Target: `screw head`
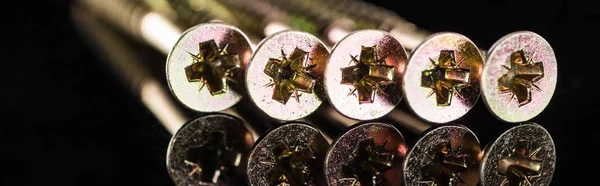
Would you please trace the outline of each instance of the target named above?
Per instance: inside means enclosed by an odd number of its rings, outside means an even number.
[[[273,34],[261,41],[250,62],[246,76],[246,85],[251,99],[261,110],[271,117],[281,120],[296,120],[307,116],[314,112],[321,104],[325,97],[323,82],[323,74],[329,54],[329,52],[325,45],[316,37],[306,32],[292,30],[288,30]]]
[[[403,167],[405,185],[419,185],[423,184],[430,185],[467,185],[476,186],[479,180],[479,169],[481,162],[481,150],[479,141],[473,132],[462,125],[446,124],[436,126],[423,133],[419,139],[407,154]]]
[[[171,139],[167,152],[167,166],[169,174],[173,181],[178,185],[227,185],[244,183],[239,180],[244,178],[244,174],[247,157],[254,142],[254,138],[252,134],[240,119],[226,114],[209,114],[191,120],[182,126]]]
[[[526,123],[514,127],[506,131],[499,137],[485,148],[484,152],[480,178],[482,186],[495,185],[549,185],[552,179],[555,168],[556,160],[556,152],[553,140],[548,131],[538,124],[532,123]]]
[[[479,50],[475,44],[465,36],[455,33],[439,33],[431,36],[417,47],[413,53],[407,65],[405,74],[403,78],[404,83],[403,88],[407,102],[411,109],[421,118],[427,121],[435,123],[445,123],[453,121],[465,115],[475,104],[479,98],[481,73],[483,66],[483,58]]]
[[[211,112],[224,110],[234,105],[242,98],[245,93],[243,77],[246,67],[252,55],[252,49],[247,38],[242,31],[232,26],[219,23],[208,23],[198,25],[187,30],[182,34],[167,57],[166,67],[167,81],[171,91],[174,95],[182,104],[191,109],[202,112]]]
[[[323,165],[325,154],[329,145],[323,134],[317,129],[307,124],[298,122],[286,123],[267,132],[258,139],[251,151],[249,156],[247,173],[248,179],[250,185],[324,185]]]
[[[486,59],[486,63],[482,72],[482,79],[481,84],[483,99],[490,111],[501,120],[512,123],[523,122],[531,119],[541,113],[549,103],[554,93],[557,81],[557,61],[552,48],[548,42],[542,37],[535,33],[528,31],[521,31],[508,34],[496,42],[490,50]]]
[[[377,122],[371,122],[369,123],[357,124],[350,127],[338,137],[335,139],[327,153],[325,164],[325,172],[327,179],[328,185],[352,185],[356,183],[360,185],[402,185],[402,180],[397,178],[402,178],[402,162],[406,154],[406,149],[405,141],[401,133],[393,125]]]
[[[351,33],[336,44],[331,53],[325,73],[325,85],[328,97],[334,108],[344,115],[353,119],[368,120],[380,118],[395,108],[402,98],[402,79],[408,59],[406,51],[404,48],[393,36],[386,32],[378,30],[362,30]]]

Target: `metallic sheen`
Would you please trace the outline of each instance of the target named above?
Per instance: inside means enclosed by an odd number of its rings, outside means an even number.
[[[486,63],[483,69],[481,85],[483,99],[491,112],[500,119],[507,122],[515,123],[529,120],[541,113],[549,103],[556,87],[557,77],[557,63],[555,55],[552,48],[546,40],[533,32],[525,31],[510,33],[497,41],[490,50],[486,59]]]
[[[325,166],[325,173],[327,177],[328,185],[336,186],[355,185],[402,185],[402,164],[407,150],[404,138],[400,132],[393,126],[389,124],[374,122],[357,124],[350,127],[340,136],[333,142],[327,154]]]
[[[448,185],[461,185],[476,186],[479,180],[479,170],[481,162],[481,149],[478,139],[472,131],[461,125],[454,125],[446,124],[437,126],[426,131],[410,150],[407,155],[403,166],[405,183],[410,186],[417,185],[435,185],[439,186]]]
[[[475,104],[479,98],[480,90],[480,82],[481,72],[483,68],[483,58],[476,45],[465,36],[455,33],[439,33],[431,36],[419,46],[413,53],[406,68],[406,73],[403,79],[404,83],[403,87],[407,102],[414,112],[421,118],[427,121],[435,123],[445,123],[453,121],[465,115]]]
[[[254,139],[252,134],[241,120],[232,116],[223,114],[211,114],[196,118],[188,122],[175,133],[170,142],[167,152],[167,166],[169,174],[174,182],[178,185],[223,185],[244,183],[239,180],[244,178],[244,174],[247,157],[251,149]]]
[[[255,53],[250,62],[246,76],[246,84],[250,97],[257,106],[267,114],[275,119],[284,120],[294,120],[306,117],[315,111],[321,104],[325,97],[323,82],[323,73],[326,67],[329,55],[329,51],[319,39],[308,33],[300,31],[290,30],[276,33],[266,38],[259,44]],[[292,96],[294,100],[287,101]]]
[[[533,123],[525,123],[512,128],[506,131],[485,149],[483,159],[480,178],[481,178],[481,185],[486,186],[504,185],[509,186],[515,185],[544,186],[549,185],[552,179],[555,168],[556,160],[556,152],[553,140],[548,132],[540,125]]]
[[[330,56],[325,75],[325,85],[329,100],[336,110],[348,117],[355,119],[366,120],[379,118],[390,112],[399,103],[403,96],[402,89],[402,79],[408,59],[407,54],[403,46],[392,36],[386,32],[378,30],[362,30],[351,33],[335,45]]]
[[[200,112],[211,112],[224,110],[236,104],[245,94],[245,90],[243,84],[244,72],[252,54],[252,49],[246,36],[238,29],[232,26],[216,23],[207,23],[198,25],[187,30],[183,33],[167,57],[166,69],[167,81],[172,92],[178,100],[187,107]]]
[[[277,185],[324,185],[323,163],[327,149],[329,145],[324,136],[319,130],[307,124],[296,122],[290,122],[271,130],[261,136],[252,149],[249,156],[247,173],[249,184],[254,186]]]

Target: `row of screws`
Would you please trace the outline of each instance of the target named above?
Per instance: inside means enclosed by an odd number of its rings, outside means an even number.
[[[377,38],[376,31],[369,30],[365,31],[357,31],[338,43],[334,49],[328,63],[326,63],[325,89],[330,94],[329,98],[334,108],[337,100],[342,100],[340,106],[335,108],[347,117],[349,115],[341,109],[348,109],[348,113],[352,114],[366,110],[360,107],[374,102],[371,96],[375,95],[374,90],[378,90],[383,100],[383,103],[374,105],[379,109],[386,103],[390,103],[394,104],[389,97],[389,91],[385,91],[382,87],[389,85],[392,80],[394,69],[393,63],[388,63],[377,56],[390,57],[390,51],[394,47],[388,47],[388,52],[379,55],[375,52],[375,48],[383,45],[373,45],[376,47],[366,47],[362,44],[368,43],[368,41],[385,41],[390,42],[390,38]],[[432,36],[430,40],[428,40],[419,46],[424,48],[417,48],[408,63],[412,64],[414,59],[418,60],[422,53],[432,54],[436,51],[441,51],[438,58],[437,62],[430,58],[426,58],[420,61],[430,62],[434,67],[429,67],[419,73],[423,77],[415,77],[407,78],[404,75],[404,80],[419,80],[417,86],[432,89],[434,89],[430,91],[437,94],[436,103],[432,104],[437,109],[451,106],[453,94],[460,93],[458,89],[467,88],[474,88],[470,91],[476,93],[465,99],[457,95],[458,100],[464,102],[460,105],[458,112],[448,112],[453,115],[446,121],[439,121],[436,123],[446,123],[454,120],[465,114],[474,104],[478,97],[478,79],[477,70],[483,68],[483,58],[475,45],[463,36],[452,33],[444,33]],[[422,172],[416,175],[431,174],[428,178],[432,184],[453,183],[461,183],[469,185],[477,184],[479,180],[478,169],[481,162],[479,143],[474,134],[464,127],[436,127],[429,132],[418,141],[424,144],[417,143],[415,147],[430,147],[425,150],[420,152],[411,150],[406,160],[405,169],[408,173],[414,173],[418,170],[407,170],[415,167],[438,166],[450,166],[453,162],[441,163],[445,161],[451,161],[443,158],[454,158],[461,157],[463,162],[460,167],[449,168],[443,175]],[[251,61],[246,74],[248,90],[252,99],[264,111],[272,117],[286,120],[292,120],[302,118],[313,112],[302,112],[292,108],[305,108],[316,105],[314,99],[305,100],[306,96],[300,98],[296,97],[298,105],[290,108],[286,107],[287,103],[280,101],[277,103],[270,101],[264,95],[272,95],[281,94],[280,89],[275,88],[272,93],[263,90],[257,86],[252,86],[252,84],[256,85],[261,84],[261,76],[254,72],[263,72],[259,70],[266,65],[259,61],[265,61],[264,56],[275,53],[273,50],[278,50],[286,51],[285,47],[293,47],[294,53],[300,48],[308,46],[317,47],[319,43],[311,45],[299,42],[300,41],[310,41],[310,39],[297,39],[293,37],[304,37],[303,34],[296,31],[291,31],[287,32],[282,32],[268,38],[264,41],[259,46]],[[541,161],[538,162],[537,166],[517,165],[522,167],[517,169],[526,169],[531,171],[536,174],[520,174],[518,181],[532,182],[530,180],[531,176],[543,177],[540,182],[543,183],[550,179],[553,171],[554,162],[552,154],[545,163],[546,172],[540,171]],[[358,89],[358,102],[353,105],[348,96],[338,95],[331,96],[331,92],[338,93],[341,89],[338,87],[330,89],[330,84],[336,85],[341,84],[349,84],[354,87],[348,92],[354,93]],[[342,53],[349,54],[350,61],[355,63],[341,68],[339,66],[331,67],[332,63],[337,59],[333,58],[334,54],[341,49]],[[303,66],[307,64],[314,66],[324,65],[319,60],[315,60],[310,56],[320,56],[317,54],[306,54],[312,63],[305,62],[301,64],[303,60],[297,61],[297,71],[288,73],[301,73],[306,74],[310,72],[302,71]],[[517,77],[529,76],[539,73],[539,69],[517,71],[524,74],[504,74],[498,82],[500,88],[507,81],[502,79],[508,76]],[[515,64],[514,60],[521,60],[517,65],[522,65],[516,68],[524,66],[532,66],[525,61],[526,57],[518,58],[518,55],[523,53],[523,48],[514,52],[508,52],[510,62]],[[263,77],[268,80],[275,81],[276,84],[286,81],[295,80],[293,75],[285,75],[290,79],[282,79]],[[409,104],[418,115],[423,117],[420,113],[432,114],[449,113],[437,110],[422,112],[415,110],[413,105]],[[360,57],[355,56],[344,47],[352,47],[357,48],[362,45],[360,49]],[[411,164],[410,162],[420,161],[427,158],[428,155],[433,157],[427,165]],[[533,155],[527,155],[523,161],[533,161],[534,157],[542,148],[538,148]],[[333,82],[328,82],[329,69],[334,69]],[[440,159],[434,157],[437,155],[431,155],[427,152],[438,152],[445,156]],[[308,95],[318,97],[318,94],[311,91],[304,90],[303,93]],[[291,89],[285,89],[290,96],[293,93],[298,96],[297,90]],[[531,37],[530,35],[537,36],[529,32],[517,32],[510,35],[524,34]],[[376,119],[381,116],[367,115],[373,118],[355,118],[357,119],[368,120]],[[315,78],[311,79],[311,85],[319,84],[319,82],[313,82],[320,76],[312,74]],[[548,146],[544,149],[550,152],[554,152],[552,146]],[[546,105],[536,105],[535,109],[543,109]],[[456,172],[463,172],[467,170],[471,173],[465,173],[462,177]],[[463,60],[456,62],[456,56],[461,56]],[[425,95],[431,95],[431,93],[421,93],[422,97],[430,97]],[[551,60],[553,59],[553,53],[546,53]],[[426,179],[423,177],[416,179],[409,178],[408,180],[421,180]],[[555,61],[551,61],[547,64],[555,66]],[[312,48],[307,48],[307,51],[319,51]],[[467,64],[467,67],[460,68],[460,64]],[[520,42],[532,40],[526,37]],[[421,105],[428,100],[419,100]],[[512,38],[523,38],[508,36],[503,39]],[[299,82],[306,82],[305,78],[301,78]],[[505,174],[507,170],[503,169],[499,171]],[[408,185],[418,184],[420,182],[412,182]],[[334,179],[333,183],[337,183],[340,179]],[[496,52],[493,48],[490,54],[494,54]],[[519,84],[511,86],[521,86],[527,84]],[[353,36],[360,41],[353,41]],[[300,114],[300,116],[287,114],[289,113],[294,114]],[[529,147],[522,150],[526,153]],[[432,47],[426,48],[430,42]],[[284,72],[281,68],[276,72]],[[401,65],[410,68],[410,65]],[[264,73],[268,76],[273,73]],[[442,131],[440,134],[433,131]],[[540,138],[546,141],[549,138]],[[539,48],[539,46],[531,46],[534,48]],[[258,68],[253,68],[253,65],[258,66]],[[428,138],[433,138],[429,143]],[[486,59],[494,59],[493,56]],[[463,145],[469,146],[463,149]],[[404,87],[405,93],[408,88]],[[375,112],[367,112],[366,113],[372,114]],[[349,40],[348,44],[343,42]],[[398,70],[406,72],[409,70]],[[450,132],[446,130],[457,130]],[[301,36],[294,36],[295,33]],[[260,49],[267,48],[267,51]],[[360,33],[370,33],[362,35]],[[282,56],[286,53],[282,51]],[[405,86],[410,83],[405,82]],[[394,108],[395,104],[389,108]],[[334,145],[331,149],[336,149]],[[248,173],[252,173],[251,168]],[[515,81],[517,83],[522,83],[519,81]],[[387,114],[389,110],[382,115]],[[428,137],[429,134],[434,137]],[[441,161],[436,164],[435,161]],[[336,144],[337,140],[332,143]],[[458,50],[458,54],[454,53]],[[512,165],[502,166],[507,167]],[[299,77],[307,76],[303,75]]]
[[[374,77],[375,79],[380,78],[376,76],[381,74],[377,74],[375,75],[369,74],[372,76],[366,75],[369,77]],[[353,61],[358,64],[362,61],[357,60],[355,56],[353,59]],[[375,57],[376,60],[373,62],[378,62],[376,61],[382,62],[377,58],[379,57]],[[214,51],[217,51],[222,50],[219,52],[223,52],[224,49],[218,49]],[[199,59],[198,53],[196,56],[196,59]],[[284,54],[282,54],[283,58],[286,58]],[[299,101],[299,99],[300,98],[296,97],[297,101]],[[367,50],[374,50],[372,49],[368,49],[368,47],[367,46]],[[223,72],[228,71],[226,68],[225,71],[223,71],[221,70]],[[297,71],[301,71],[304,69],[300,69]],[[285,72],[281,75],[285,76]],[[288,91],[287,94],[288,94],[292,93]],[[313,69],[311,69],[306,70],[309,71]],[[359,88],[361,87],[357,87],[354,89]],[[368,52],[364,54],[367,54],[368,56]],[[305,68],[301,66],[299,66],[302,68]],[[295,85],[291,87],[296,87]],[[226,73],[221,73],[224,74],[228,74]],[[296,96],[299,96],[297,93]],[[211,66],[207,66],[205,67],[209,67]],[[211,90],[211,94],[212,96],[212,92]],[[375,55],[377,55],[376,52]],[[451,61],[450,64],[452,64]],[[377,66],[377,64],[374,65]],[[219,71],[221,71],[220,70],[216,70]],[[375,71],[378,72],[378,70]],[[208,87],[209,89],[211,88],[209,87]],[[363,89],[365,88],[363,87],[362,87]],[[288,97],[287,97],[288,99],[290,98]],[[362,56],[362,51],[361,54]],[[299,61],[302,62],[304,61]],[[448,69],[443,69],[446,70]],[[266,74],[266,69],[265,72]],[[371,83],[373,82],[372,80]],[[374,82],[377,83],[379,82]],[[357,83],[360,84],[362,83]],[[227,46],[229,46],[228,44]],[[295,51],[294,53],[296,53]],[[450,55],[449,53],[448,55]],[[235,64],[234,62],[233,64]],[[292,71],[294,71],[293,69]],[[373,88],[372,86],[371,88]],[[219,92],[218,90],[217,92]],[[335,49],[334,50],[335,52]],[[371,53],[372,55],[372,52]],[[293,54],[292,55],[293,57]],[[392,67],[393,69],[393,66]],[[359,70],[360,72],[360,69]],[[368,81],[367,82],[368,84]]]
[[[265,54],[277,54],[277,48],[281,51],[279,58],[266,58],[260,61],[268,61],[259,66],[266,66],[258,70],[254,70],[260,72],[264,75],[263,79],[268,79],[273,82],[263,83],[266,85],[276,85],[281,87],[275,87],[271,92],[270,97],[266,97],[263,95],[259,100],[273,100],[268,105],[267,103],[268,107],[262,108],[260,104],[264,102],[256,102],[262,110],[266,112],[273,117],[277,116],[270,114],[268,109],[273,109],[273,111],[277,111],[278,113],[277,117],[288,117],[284,114],[295,112],[285,112],[288,111],[295,111],[301,114],[308,114],[312,113],[312,110],[308,110],[308,112],[303,112],[293,108],[301,107],[300,106],[296,106],[288,108],[284,107],[289,104],[287,104],[288,99],[290,99],[291,95],[295,93],[297,103],[313,103],[308,105],[314,105],[315,101],[300,101],[299,95],[295,89],[300,88],[300,90],[305,90],[302,92],[309,94],[313,91],[306,91],[314,88],[315,82],[317,78],[314,78],[307,74],[309,70],[312,70],[316,67],[310,67],[310,66],[315,64],[311,64],[306,67],[308,59],[311,59],[311,61],[317,61],[321,59],[314,60],[319,56],[317,55],[311,55],[306,52],[301,51],[304,49],[297,49],[303,47],[313,47],[306,50],[313,51],[327,51],[325,50],[319,50],[318,47],[324,48],[324,45],[320,45],[319,41],[313,42],[317,44],[310,44],[303,45],[302,41],[309,41],[309,44],[311,39],[317,39],[315,38],[311,38],[309,34],[296,31],[291,31],[287,32],[282,32],[277,35],[270,37],[268,40],[261,42],[263,44],[259,46],[257,50],[261,50],[263,46],[274,51],[266,51]],[[263,152],[263,154],[257,154],[255,159],[252,153],[249,160],[248,175],[258,175],[256,176],[249,176],[250,183],[254,183],[257,185],[261,185],[261,183],[272,183],[270,182],[264,182],[264,180],[260,180],[261,178],[270,177],[269,175],[273,169],[279,167],[276,163],[279,155],[275,154],[264,154],[264,152],[270,152],[263,149],[258,152]],[[452,146],[450,142],[444,142],[445,146],[443,147],[434,147],[437,148],[442,148],[439,153],[442,153],[442,150],[448,151],[448,147],[453,153],[449,155],[447,153],[446,156],[458,156],[463,157],[463,161],[467,161],[465,157],[472,157],[474,158],[481,157],[477,155],[480,150],[478,147],[478,143],[476,139],[472,133],[470,140],[459,140],[454,144],[459,143],[461,144]],[[467,141],[476,141],[472,143],[474,143],[476,148],[469,149],[475,153],[469,154],[463,154],[456,152],[461,150],[463,144],[468,144]],[[361,56],[363,54],[369,56],[369,55],[375,57],[371,63],[375,63],[380,60],[378,59],[377,55],[373,54],[373,48],[369,49],[370,48],[364,49],[364,46],[362,50],[368,52],[361,52]],[[283,47],[292,46],[293,45],[280,44],[283,42],[281,41],[295,44],[292,52],[288,55],[285,54]],[[466,179],[460,179],[458,174],[452,172],[453,178],[447,178],[454,183],[459,181],[464,183]],[[249,66],[246,80],[251,79],[256,80],[260,82],[260,77],[252,77],[250,72],[252,72],[252,68]],[[274,157],[275,161],[271,163],[257,160],[266,157]],[[263,144],[273,144],[268,140],[264,141],[260,139],[255,146],[255,148]],[[253,55],[250,64],[258,64],[254,62],[254,60],[258,58],[256,57],[262,55],[258,52]],[[260,90],[261,87],[254,87],[248,86],[248,90],[251,92],[254,90]],[[472,179],[477,178],[478,174],[475,174],[475,177],[471,177],[471,183],[477,183],[478,179]],[[290,117],[297,117],[299,118],[292,119],[282,118],[285,120],[293,120],[305,117],[306,116],[298,116],[293,115]],[[468,168],[466,163],[463,164],[466,166],[462,167],[466,170],[477,170],[477,168]],[[277,131],[281,130],[288,131],[294,131],[289,129],[285,130],[283,126],[272,131]],[[429,164],[424,166],[432,166],[431,162],[441,161],[441,160],[433,158]],[[477,162],[481,162],[476,159],[473,161],[476,163],[469,163],[469,165],[473,165],[478,168]],[[263,139],[270,139],[271,133],[272,132],[268,132]],[[453,66],[452,59],[448,59],[447,66]],[[275,42],[271,45],[281,45],[282,47],[270,47],[271,43],[269,42],[271,41]],[[430,177],[434,182],[437,177],[438,180],[443,179],[438,176]],[[273,168],[269,169],[264,168],[265,164],[273,166]],[[278,104],[281,106],[285,106],[282,108],[275,108],[273,104]],[[306,167],[302,168],[302,172],[306,174],[308,171]],[[281,179],[277,181],[290,181],[286,179],[280,177],[285,175],[281,175],[279,176]],[[272,138],[279,139],[293,139],[291,138],[284,138],[280,136]],[[288,173],[293,175],[293,170],[281,170],[278,172],[292,171],[292,173]],[[354,62],[361,63],[355,58],[357,57],[352,57]],[[458,139],[455,137],[451,137],[449,136],[445,139]],[[451,54],[446,54],[445,58],[448,58],[448,56],[455,57]],[[453,134],[457,134],[462,135],[460,132],[450,132]],[[462,146],[458,150],[452,148],[456,148],[456,146]],[[432,136],[439,137],[443,135],[437,134]],[[445,140],[432,140],[436,142],[444,141]],[[307,184],[305,177],[302,183]],[[381,72],[381,70],[372,70],[370,71]],[[313,153],[311,149],[311,157],[314,156],[314,151]],[[297,151],[293,151],[288,153],[294,154]],[[255,80],[251,82],[247,82],[248,84],[256,82]],[[251,97],[255,102],[257,99],[251,96]],[[295,150],[299,150],[298,146],[295,146]],[[425,155],[416,155],[414,156],[421,157]],[[254,182],[253,178],[260,179]],[[445,164],[436,164],[436,166],[440,166]],[[256,163],[254,164],[252,163],[257,161],[261,164]],[[263,85],[262,88],[269,87]],[[304,148],[299,148],[302,149],[306,148],[306,142]],[[231,42],[226,45],[230,46]],[[206,25],[209,27],[214,25]],[[219,63],[223,64],[223,61],[219,62]],[[262,91],[262,93],[268,92],[266,91]],[[410,164],[406,163],[407,167]],[[261,167],[256,169],[256,166]],[[467,175],[474,175],[472,174],[464,174]],[[523,180],[530,180],[526,178]],[[285,150],[280,153],[286,152]],[[455,172],[460,170],[456,169]],[[444,175],[448,176],[449,173]],[[405,162],[411,162],[410,160]],[[255,171],[257,170],[263,170],[261,171]],[[414,172],[413,170],[408,172]],[[285,174],[284,172],[279,174]],[[475,49],[477,47],[472,47]],[[321,103],[318,103],[317,106]],[[298,78],[300,79],[293,79]],[[309,84],[302,84],[307,83]]]

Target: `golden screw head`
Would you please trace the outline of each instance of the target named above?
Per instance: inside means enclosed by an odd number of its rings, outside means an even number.
[[[224,110],[236,104],[245,94],[245,87],[243,84],[244,72],[252,54],[252,49],[246,36],[238,29],[232,26],[219,23],[209,23],[198,25],[187,30],[182,34],[167,57],[166,70],[167,79],[170,89],[173,94],[182,104],[191,109],[202,112],[211,112]]]
[[[556,87],[557,79],[557,61],[552,48],[546,40],[537,34],[527,31],[519,31],[507,35],[497,41],[490,50],[487,56],[485,65],[482,72],[482,77],[481,86],[483,99],[488,109],[498,118],[504,121],[514,123],[527,121],[533,118],[542,112],[550,102]]]
[[[281,120],[294,120],[306,117],[311,114],[321,105],[322,101],[326,99],[323,84],[323,73],[326,66],[329,55],[329,51],[323,43],[316,37],[306,32],[292,30],[288,30],[273,34],[261,41],[256,50],[248,66],[246,77],[246,84],[249,95],[252,101],[263,111],[268,115],[273,118]]]
[[[421,118],[429,122],[436,123],[445,123],[453,121],[463,116],[474,106],[478,99],[480,94],[480,84],[481,72],[483,68],[483,58],[477,46],[470,40],[466,37],[457,33],[446,32],[432,35],[417,47],[414,51],[407,65],[405,74],[403,78],[403,88],[407,102],[411,109]]]
[[[408,59],[407,54],[403,46],[392,36],[386,32],[378,30],[360,30],[350,34],[337,43],[332,51],[325,73],[325,85],[328,97],[334,108],[342,114],[353,119],[366,120],[380,118],[394,109],[403,97],[402,86],[402,79]]]

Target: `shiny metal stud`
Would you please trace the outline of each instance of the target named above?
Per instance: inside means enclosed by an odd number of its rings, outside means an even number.
[[[329,55],[329,51],[319,39],[308,33],[300,31],[290,30],[276,33],[266,38],[259,44],[255,53],[250,62],[246,76],[246,85],[251,99],[258,107],[271,117],[281,120],[294,120],[306,117],[315,111],[321,104],[325,97],[323,82],[323,73],[326,67]]]
[[[218,23],[207,23],[198,25],[187,30],[183,33],[167,57],[166,69],[167,81],[172,92],[178,100],[187,107],[200,112],[211,112],[224,110],[234,105],[245,95],[244,79],[244,72],[252,54],[252,49],[246,36],[238,29],[232,26]]]
[[[405,184],[410,186],[417,185],[461,185],[476,186],[479,180],[479,170],[481,163],[481,150],[479,141],[473,132],[462,125],[445,124],[436,126],[425,131],[416,143],[409,151],[403,166]]]
[[[329,58],[329,62],[325,72],[325,85],[328,97],[334,108],[342,114],[350,118],[361,120],[367,120],[379,118],[390,112],[399,103],[403,96],[402,87],[402,79],[408,59],[405,49],[396,39],[387,32],[376,30],[362,30],[351,33],[335,45]]]
[[[335,139],[328,151],[325,162],[325,171],[328,185],[334,186],[357,185],[402,185],[402,164],[407,150],[404,138],[400,132],[392,125],[378,122],[370,122],[354,125],[345,130],[342,135]]]
[[[249,156],[247,173],[249,184],[253,186],[276,185],[324,185],[325,179],[323,172],[323,164],[326,152],[329,145],[323,134],[317,129],[307,124],[295,122],[286,123],[267,132],[259,138],[252,149]]]
[[[508,34],[496,42],[489,52],[482,73],[482,77],[481,86],[483,98],[487,106],[492,113],[501,120],[512,123],[523,122],[531,119],[541,113],[549,103],[556,87],[557,79],[557,61],[552,48],[548,42],[542,37],[535,33],[528,31],[521,31]]]
[[[453,121],[465,115],[475,104],[479,98],[480,90],[480,80],[483,67],[483,58],[476,45],[465,36],[455,33],[439,33],[431,36],[417,47],[414,51],[407,65],[405,74],[403,79],[404,83],[403,87],[406,99],[411,109],[421,118],[427,121],[435,123],[445,123]]]
[[[553,140],[549,133],[540,125],[533,123],[526,123],[514,127],[506,131],[492,143],[485,148],[484,153],[480,176],[482,186],[493,186],[497,185],[504,186],[510,186],[514,185],[525,186],[544,186],[549,185],[552,179],[555,168],[556,160],[556,152]]]
[[[222,114],[210,114],[193,119],[185,124],[175,133],[170,142],[167,152],[167,166],[169,174],[174,182],[178,185],[236,185],[244,183],[245,174],[247,157],[253,144],[254,140],[252,132],[244,125],[243,121],[233,116]]]

